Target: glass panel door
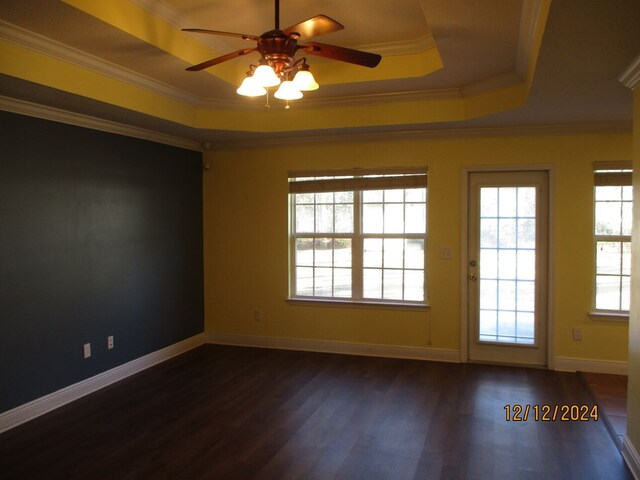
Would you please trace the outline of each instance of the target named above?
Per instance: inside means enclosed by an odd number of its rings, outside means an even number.
[[[491,187],[480,187],[480,245],[479,280],[480,284],[479,323],[479,340],[485,342],[512,343],[531,345],[535,344],[534,331],[535,301],[535,277],[536,187]]]
[[[468,288],[469,300],[468,350],[469,360],[546,365],[546,281],[546,259],[547,185],[546,172],[498,172],[494,173],[474,173],[470,175],[469,192]]]

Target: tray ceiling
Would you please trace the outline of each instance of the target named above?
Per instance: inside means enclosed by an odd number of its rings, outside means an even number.
[[[419,0],[281,1],[281,28],[321,13],[342,22],[346,29],[319,37],[318,41],[383,54],[383,61],[375,70],[309,56],[308,60],[321,88],[298,101],[286,112],[278,100],[267,110],[262,99],[247,99],[234,93],[250,63],[257,63],[257,53],[198,72],[185,72],[187,66],[251,45],[240,39],[184,33],[179,28],[197,27],[259,35],[274,26],[273,3],[262,0],[223,1],[219,0],[112,0],[103,3],[90,0],[3,0],[0,12],[0,39],[2,47],[0,94],[59,107],[72,105],[79,112],[119,121],[125,117],[140,126],[199,139],[219,139],[279,134],[286,135],[449,127],[570,123],[629,122],[630,98],[616,78],[640,50],[640,4],[634,0],[610,2],[583,2],[576,0],[482,0]],[[587,100],[593,102],[594,108],[584,108]]]

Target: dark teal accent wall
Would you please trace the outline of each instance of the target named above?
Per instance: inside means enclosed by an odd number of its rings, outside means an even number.
[[[204,331],[202,216],[202,159],[200,153],[146,141],[0,111],[0,413]],[[82,344],[91,342],[92,357],[84,360]],[[115,336],[115,349],[107,350],[108,335]]]

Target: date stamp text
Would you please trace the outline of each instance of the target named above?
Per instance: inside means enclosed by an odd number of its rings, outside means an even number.
[[[514,404],[504,406],[506,422],[525,422],[529,420],[547,422],[553,422],[557,421],[568,422],[576,422],[597,421],[599,418],[599,411],[597,403],[593,405],[581,404],[557,404],[553,405],[547,404]]]

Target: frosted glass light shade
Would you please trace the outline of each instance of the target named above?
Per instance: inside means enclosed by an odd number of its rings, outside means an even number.
[[[299,70],[296,74],[293,80],[294,85],[301,91],[310,91],[318,89],[319,87],[312,74],[309,70]]]
[[[265,88],[260,85],[256,80],[255,77],[251,76],[244,79],[241,85],[237,90],[238,94],[245,96],[253,97],[265,95],[267,93]]]
[[[265,87],[271,87],[276,86],[280,84],[280,79],[275,73],[273,69],[269,65],[263,64],[257,67],[253,75],[253,79],[254,77],[260,86]]]
[[[294,100],[302,98],[303,95],[300,91],[294,84],[294,82],[288,80],[281,83],[279,88],[276,92],[274,96],[279,99],[286,100]]]

